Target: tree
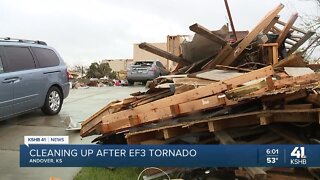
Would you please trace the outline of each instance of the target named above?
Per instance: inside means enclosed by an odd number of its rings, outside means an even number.
[[[110,67],[108,63],[101,63],[93,62],[89,67],[87,71],[87,78],[101,78],[105,76],[107,77],[114,78],[110,76],[114,76],[114,73]]]
[[[305,28],[305,29],[316,32],[315,33],[315,35],[310,38],[308,42],[308,44],[303,52],[305,53],[305,57],[308,58],[312,56],[314,57],[316,61],[320,61],[319,54],[319,53],[315,51],[320,47],[320,17],[318,16],[305,15],[302,20],[303,20],[303,24]],[[310,0],[312,1],[316,4],[316,8],[319,9],[320,9],[320,0]]]

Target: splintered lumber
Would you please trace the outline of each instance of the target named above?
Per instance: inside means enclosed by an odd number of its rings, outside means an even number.
[[[294,77],[285,78],[274,82],[275,87],[278,89],[286,87],[289,87],[297,84],[301,85],[315,83],[319,83],[320,79],[320,73],[311,73],[313,74],[308,74],[300,76]]]
[[[178,56],[176,56],[168,52],[154,46],[150,44],[144,42],[144,43],[139,44],[139,48],[143,49],[147,51],[162,57],[166,59],[168,59],[178,63],[185,64],[189,64],[191,63],[186,60]]]
[[[311,31],[307,32],[294,46],[293,47],[292,46],[288,52],[288,56],[289,55],[293,54],[296,50],[304,44],[309,38],[315,34],[315,32]]]
[[[279,36],[276,42],[277,42],[279,46],[283,43],[287,36],[294,23],[298,17],[298,13],[294,13],[289,19],[288,21],[279,35]]]
[[[234,48],[234,49],[227,57],[223,62],[222,65],[231,65],[245,49],[256,37],[259,33],[265,29],[272,21],[284,7],[284,5],[283,4],[279,4],[278,6],[269,12],[247,36],[239,43],[237,47]]]
[[[226,45],[226,41],[218,35],[213,32],[212,32],[204,27],[196,23],[192,25],[188,28],[192,31],[199,34],[200,35],[208,39],[209,40],[210,40],[223,46]]]
[[[183,114],[206,109],[211,108],[217,107],[228,104],[232,104],[235,102],[230,101],[225,98],[219,98],[217,94],[230,88],[238,86],[246,82],[257,79],[273,75],[274,72],[271,66],[263,68],[243,74],[239,76],[232,78],[219,82],[213,83],[206,86],[201,87],[179,94],[168,97],[146,104],[127,110],[122,111],[112,114],[107,115],[102,117],[101,133],[106,133],[114,131],[119,131],[131,127],[130,123],[128,119],[129,116],[138,116],[140,124],[154,121],[163,119],[167,119],[174,116],[170,108],[170,106],[178,105],[180,111],[179,114]]]

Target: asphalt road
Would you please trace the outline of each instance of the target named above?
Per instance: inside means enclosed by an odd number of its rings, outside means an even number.
[[[139,86],[135,87],[108,87],[94,88],[71,90],[69,97],[65,100],[60,114],[55,116],[46,116],[42,114],[40,110],[11,119],[0,122],[0,180],[39,180],[43,180],[55,177],[65,180],[72,179],[81,168],[20,168],[19,161],[20,154],[19,149],[20,144],[23,144],[24,136],[37,135],[64,135],[69,136],[69,142],[72,144],[83,144],[90,143],[94,136],[86,138],[81,138],[79,135],[79,131],[67,131],[65,130],[70,122],[76,123],[84,120],[106,105],[108,102],[119,99],[120,100],[126,97],[131,93],[144,90],[144,87]]]

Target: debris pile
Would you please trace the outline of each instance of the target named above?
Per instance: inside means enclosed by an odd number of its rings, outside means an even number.
[[[320,135],[319,130],[320,94],[320,74],[313,71],[314,65],[310,65],[305,62],[301,53],[295,52],[315,33],[305,31],[293,26],[298,15],[294,13],[286,23],[280,21],[278,14],[284,7],[281,3],[268,13],[251,31],[229,32],[226,26],[217,31],[211,31],[198,24],[190,25],[190,30],[196,33],[192,41],[182,43],[180,57],[161,50],[147,43],[140,43],[140,48],[171,60],[178,64],[176,68],[170,75],[160,77],[148,84],[149,91],[133,93],[132,97],[119,101],[112,102],[82,123],[81,136],[85,137],[95,134],[102,134],[95,141],[99,143],[158,144],[290,144],[319,143]],[[237,176],[246,177],[250,179],[264,179],[268,178],[277,179],[289,178],[298,176],[303,179],[317,178],[317,170],[311,168],[303,169],[256,168],[233,168],[232,172]],[[227,171],[231,169],[223,169]]]

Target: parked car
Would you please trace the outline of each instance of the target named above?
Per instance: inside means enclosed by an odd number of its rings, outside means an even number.
[[[123,86],[128,86],[129,85],[128,80],[125,79],[120,81],[122,87]]]
[[[130,67],[128,71],[127,78],[129,86],[134,84],[134,82],[140,82],[145,83],[149,80],[153,80],[155,78],[160,76],[169,74],[169,72],[163,65],[160,61],[154,60],[156,61],[137,61],[132,65]]]
[[[69,74],[66,66],[62,59],[54,48],[47,46],[46,42],[39,41],[25,40],[6,38],[0,38],[0,120],[6,119],[10,117],[22,114],[40,108],[46,115],[54,115],[60,112],[64,99],[68,96],[70,87],[69,82]]]

